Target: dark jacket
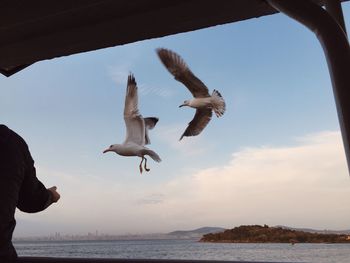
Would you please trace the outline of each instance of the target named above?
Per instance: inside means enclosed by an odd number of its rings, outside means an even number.
[[[0,125],[0,262],[10,262],[17,257],[17,255],[11,241],[16,222],[14,216],[16,207],[24,212],[33,213],[41,211],[51,204],[51,194],[41,182],[37,178],[33,160],[26,143],[20,136],[8,128],[4,125]]]

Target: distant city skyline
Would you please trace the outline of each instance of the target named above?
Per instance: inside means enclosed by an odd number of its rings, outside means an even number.
[[[109,233],[101,233],[97,230],[88,232],[84,234],[64,233],[58,232],[54,232],[48,235],[24,236],[18,236],[14,237],[16,241],[48,241],[71,240],[116,240],[149,239],[197,239],[201,238],[204,234],[222,232],[228,229],[217,227],[202,227],[196,229],[178,230],[180,229],[169,232],[163,233],[150,233],[146,234],[132,233],[120,235],[117,235]],[[285,226],[268,226],[271,227],[280,227],[293,230],[313,233],[334,234],[346,234],[350,235],[350,229],[337,230],[327,229],[296,228]],[[240,226],[235,226],[229,229],[231,229]],[[266,226],[265,224],[260,226]]]
[[[8,78],[0,76],[0,121],[17,132],[26,140],[33,156],[39,179],[48,187],[56,185],[62,197],[58,203],[41,213],[27,214],[17,211],[15,236],[36,236],[49,235],[54,232],[82,234],[94,230],[115,235],[162,233],[180,229],[193,229],[203,226],[218,226],[226,228],[252,224],[283,225],[306,228],[341,230],[350,228],[350,211],[349,207],[350,183],[329,74],[323,51],[315,35],[306,28],[283,14],[268,16],[130,44],[38,62]],[[180,54],[192,70],[211,90],[218,89],[225,99],[227,108],[222,118],[214,117],[200,136],[178,139],[195,113],[192,109],[177,108],[183,101],[191,96],[188,90],[171,76],[160,62],[155,51],[159,47],[169,48]],[[139,108],[144,116],[157,116],[161,120],[150,133],[153,148],[163,160],[160,164],[149,160],[150,173],[140,175],[138,169],[139,159],[101,153],[112,143],[123,142],[125,134],[123,111],[127,77],[130,71],[134,74],[139,87]],[[343,8],[346,25],[350,29],[350,2],[344,2]]]

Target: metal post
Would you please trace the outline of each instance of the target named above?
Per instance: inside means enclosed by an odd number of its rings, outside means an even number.
[[[315,33],[323,48],[326,57],[332,84],[342,135],[347,161],[349,172],[350,174],[350,86],[350,49],[348,40],[344,31],[340,25],[326,10],[309,0],[266,0],[272,7],[298,21]]]
[[[329,14],[333,15],[332,16],[338,23],[346,34],[346,28],[342,10],[341,4],[340,0],[325,0],[325,7]]]

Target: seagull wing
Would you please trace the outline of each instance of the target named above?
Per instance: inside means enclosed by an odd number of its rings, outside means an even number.
[[[208,97],[210,96],[207,88],[204,83],[193,74],[183,59],[179,55],[172,51],[164,48],[157,49],[157,53],[160,59],[164,65],[168,70],[175,78],[177,80],[184,84],[187,87],[194,97],[199,98]]]
[[[212,115],[212,110],[210,109],[198,109],[197,108],[196,113],[193,119],[189,124],[185,131],[182,135],[180,139],[180,140],[185,136],[195,136],[201,133],[202,131],[207,125],[211,119]]]
[[[159,120],[159,118],[155,117],[146,117],[148,118],[144,118],[146,128],[150,130],[153,129]]]
[[[154,128],[157,123],[159,119],[156,117],[147,117],[149,118],[144,118],[145,128],[145,143],[146,145],[151,143],[148,133],[148,130],[150,130]]]
[[[126,93],[124,113],[124,118],[126,126],[126,131],[127,135],[125,140],[123,144],[131,142],[143,146],[145,143],[145,123],[143,118],[139,111],[138,106],[138,98],[137,85],[134,77],[131,73],[128,77],[127,89]]]

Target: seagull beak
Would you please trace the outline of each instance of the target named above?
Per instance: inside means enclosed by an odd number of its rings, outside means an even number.
[[[102,152],[105,153],[111,150],[107,149]]]
[[[187,105],[183,104],[182,104],[178,107],[180,108]]]

